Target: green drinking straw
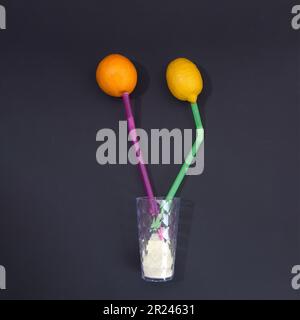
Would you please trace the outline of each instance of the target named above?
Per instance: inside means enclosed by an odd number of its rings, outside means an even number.
[[[167,201],[171,201],[175,196],[179,188],[182,183],[187,172],[191,164],[196,156],[200,146],[203,141],[204,137],[204,132],[200,114],[199,109],[197,103],[191,103],[192,110],[196,127],[196,139],[181,168],[167,195],[166,200]]]
[[[162,202],[160,213],[157,217],[154,218],[151,227],[152,231],[157,231],[161,226],[164,212],[169,213],[169,205],[175,196],[179,188],[182,183],[187,172],[191,164],[196,156],[199,149],[204,139],[204,131],[199,110],[197,103],[191,103],[192,110],[196,129],[196,139],[181,168],[170,189],[166,197],[166,201]]]

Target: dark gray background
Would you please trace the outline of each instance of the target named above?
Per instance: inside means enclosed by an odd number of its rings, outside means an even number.
[[[7,290],[0,292],[0,299],[17,298],[66,299],[163,299],[300,298],[300,293],[291,289],[291,266],[300,264],[299,229],[299,32],[291,29],[291,8],[295,1],[243,1],[239,0],[217,1],[206,0],[198,1],[148,1],[0,0],[7,10],[8,29],[0,32],[0,242],[0,263],[7,268]],[[95,84],[95,69],[99,60],[111,52],[119,52],[134,60],[139,69],[141,83],[132,98],[138,125],[147,130],[154,128],[194,128],[190,109],[172,97],[166,87],[164,74],[167,63],[178,56],[188,57],[199,65],[204,74],[205,88],[199,102],[206,129],[205,156],[205,171],[203,175],[188,178],[181,193],[183,201],[180,229],[176,280],[165,284],[151,284],[140,280],[135,209],[135,197],[145,194],[135,166],[101,166],[96,163],[96,132],[102,128],[117,128],[119,120],[125,119],[121,101],[105,96]],[[163,165],[149,167],[157,195],[165,194],[179,167]]]

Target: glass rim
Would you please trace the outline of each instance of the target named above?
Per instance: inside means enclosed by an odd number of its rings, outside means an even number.
[[[147,196],[143,196],[139,197],[136,197],[137,202],[138,201],[159,200],[166,200],[166,197],[160,196],[155,196],[152,198],[151,198]],[[182,199],[179,197],[175,197],[170,200],[168,201],[179,201]]]

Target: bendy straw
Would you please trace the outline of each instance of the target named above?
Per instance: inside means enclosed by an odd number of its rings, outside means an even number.
[[[115,97],[122,97],[126,113],[129,133],[132,141],[135,147],[136,154],[142,179],[147,195],[151,200],[154,196],[153,191],[147,171],[146,167],[143,160],[141,150],[136,133],[136,129],[129,96],[135,88],[137,83],[137,72],[135,67],[129,59],[119,54],[110,54],[103,59],[98,65],[96,73],[96,79],[99,86],[106,94]]]

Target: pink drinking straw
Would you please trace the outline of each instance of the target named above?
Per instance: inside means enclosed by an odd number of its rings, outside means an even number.
[[[138,141],[136,132],[136,128],[131,105],[129,95],[128,93],[124,93],[122,96],[123,102],[125,107],[129,134],[134,145],[135,146],[136,156],[138,160],[139,167],[143,182],[147,195],[151,202],[152,211],[151,213],[153,214],[158,213],[157,207],[152,205],[155,203],[154,199],[154,195],[146,167],[143,159],[141,150],[140,145]]]

